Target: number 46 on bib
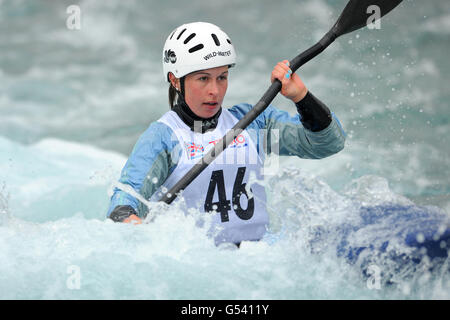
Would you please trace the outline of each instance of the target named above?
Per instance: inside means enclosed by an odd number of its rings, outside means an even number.
[[[234,181],[231,200],[227,199],[223,170],[219,170],[213,171],[211,177],[205,201],[204,208],[205,212],[218,211],[221,215],[221,221],[225,222],[229,221],[229,212],[231,209],[231,203],[233,206],[233,210],[240,219],[244,220],[248,220],[254,215],[254,197],[249,198],[246,188],[246,183],[242,183],[246,172],[246,167],[239,167]],[[243,209],[241,205],[241,196],[244,195],[247,199],[247,208]],[[218,201],[213,203],[213,199],[216,189],[218,193]],[[251,187],[249,192],[252,192]]]

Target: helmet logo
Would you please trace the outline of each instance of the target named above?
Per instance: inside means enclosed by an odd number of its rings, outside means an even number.
[[[229,51],[222,51],[212,52],[205,56],[204,57],[205,60],[207,60],[211,58],[213,58],[217,56],[230,56],[231,54],[231,50],[227,50]]]
[[[175,52],[170,49],[169,50],[165,50],[164,55],[164,61],[165,63],[169,63],[169,60],[171,63],[175,63],[177,59]]]

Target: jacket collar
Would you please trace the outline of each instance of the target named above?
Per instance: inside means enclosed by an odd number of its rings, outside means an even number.
[[[177,114],[186,125],[193,131],[199,131],[199,122],[201,122],[201,133],[205,133],[206,131],[215,129],[218,123],[219,117],[222,111],[221,107],[218,112],[212,117],[208,118],[202,118],[193,113],[187,104],[184,99],[179,96],[176,104],[172,110],[177,113]]]

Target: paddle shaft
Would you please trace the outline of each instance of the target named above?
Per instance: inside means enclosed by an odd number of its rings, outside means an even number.
[[[281,82],[277,78],[275,80],[255,106],[225,134],[226,135],[215,144],[213,148],[182,177],[170,190],[166,192],[160,200],[168,204],[172,203],[180,191],[185,189],[213,160],[219,156],[224,149],[252,122],[264,111],[280,91],[282,86]],[[290,69],[294,72],[300,67],[318,55],[336,39],[336,36],[331,30],[318,42],[313,46],[303,52],[290,61]]]

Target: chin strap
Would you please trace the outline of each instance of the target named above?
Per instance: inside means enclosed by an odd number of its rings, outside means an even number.
[[[177,104],[173,107],[172,111],[176,112],[177,114],[187,126],[189,126],[192,131],[197,132],[205,133],[206,131],[215,129],[217,126],[219,117],[222,111],[221,107],[218,112],[212,117],[208,118],[202,118],[193,113],[192,111],[185,101],[182,95],[178,96]]]
[[[185,76],[184,76],[180,78],[180,92],[181,96],[183,99],[184,101],[185,95]]]

